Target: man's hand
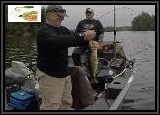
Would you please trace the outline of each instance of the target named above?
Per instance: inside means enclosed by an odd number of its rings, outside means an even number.
[[[88,31],[84,32],[84,39],[88,41],[89,41],[95,38],[96,34],[97,33],[93,30],[86,30]]]
[[[95,41],[91,41],[92,43],[92,47],[94,48],[101,49],[101,46],[99,42]]]

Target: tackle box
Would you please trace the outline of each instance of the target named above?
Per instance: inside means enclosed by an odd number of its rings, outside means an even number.
[[[9,103],[11,107],[12,107],[19,110],[33,110],[37,109],[36,96],[37,95],[24,91],[19,91],[11,93],[10,99],[10,103]]]

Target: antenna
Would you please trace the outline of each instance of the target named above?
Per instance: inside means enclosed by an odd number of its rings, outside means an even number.
[[[115,13],[115,4],[114,6],[114,56],[116,59],[116,26]]]

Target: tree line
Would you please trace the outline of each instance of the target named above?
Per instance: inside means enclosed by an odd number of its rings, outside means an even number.
[[[148,14],[150,13],[143,12],[142,13],[135,17],[133,19],[131,23],[131,26],[126,26],[116,27],[116,31],[155,31],[155,16],[153,15]],[[114,31],[114,27],[112,26],[107,26],[109,27],[104,27],[104,30],[107,31],[111,32]]]
[[[155,29],[155,16],[154,15],[150,15],[149,13],[142,12],[142,13],[135,17],[131,23],[132,25],[132,30],[136,31],[140,31],[138,30],[143,31],[154,31]]]

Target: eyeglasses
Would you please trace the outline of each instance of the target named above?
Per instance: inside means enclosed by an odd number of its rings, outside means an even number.
[[[55,11],[54,12],[66,13],[66,10],[64,9],[55,9],[51,12]]]
[[[64,19],[65,16],[64,16],[66,12],[66,10],[64,9],[58,10],[60,9],[57,9],[53,10],[57,13],[55,13],[59,18]],[[58,14],[61,13],[63,14]]]
[[[55,14],[59,17],[59,18],[64,19],[64,16],[63,16],[58,13]]]
[[[59,11],[59,12],[64,13],[66,13],[66,10],[64,9],[60,10]]]

